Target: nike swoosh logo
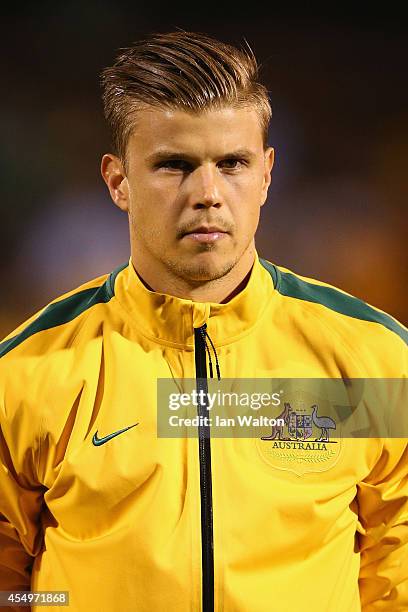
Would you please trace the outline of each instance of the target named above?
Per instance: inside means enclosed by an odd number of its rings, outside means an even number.
[[[101,438],[98,438],[97,433],[98,435],[98,431],[96,431],[92,439],[92,443],[96,446],[99,446],[104,444],[113,438],[126,431],[139,424],[140,423],[135,424],[117,431]]]

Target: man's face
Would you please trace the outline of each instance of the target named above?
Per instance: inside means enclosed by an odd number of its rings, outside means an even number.
[[[273,149],[264,150],[259,116],[253,108],[226,108],[198,113],[150,108],[137,113],[134,128],[127,147],[127,169],[122,188],[124,196],[117,204],[129,213],[132,255],[137,270],[139,260],[142,270],[148,268],[150,273],[160,274],[163,270],[191,284],[214,280],[224,276],[245,257],[254,252],[254,236],[259,220],[260,209],[266,199],[273,159]]]

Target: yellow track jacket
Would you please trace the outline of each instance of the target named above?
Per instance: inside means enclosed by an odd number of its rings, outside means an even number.
[[[69,610],[84,612],[212,612],[355,612],[359,610],[408,610],[408,442],[401,438],[344,439],[340,445],[299,444],[277,434],[270,439],[205,437],[198,428],[196,437],[162,438],[157,436],[156,387],[157,378],[208,378],[208,334],[215,347],[221,378],[315,377],[328,378],[406,378],[408,330],[389,315],[325,283],[306,278],[257,257],[247,286],[227,304],[201,303],[147,290],[130,262],[59,297],[22,324],[0,344],[0,590],[69,591]]]

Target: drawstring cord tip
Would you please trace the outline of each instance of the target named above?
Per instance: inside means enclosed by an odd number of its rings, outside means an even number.
[[[206,352],[207,350],[209,362],[210,378],[213,378],[213,367],[212,363],[211,354],[206,339],[208,338],[214,353],[216,364],[216,368],[217,376],[218,380],[221,380],[220,368],[219,365],[218,358],[215,347],[207,331],[207,325],[204,323],[200,330],[200,331],[205,347]]]

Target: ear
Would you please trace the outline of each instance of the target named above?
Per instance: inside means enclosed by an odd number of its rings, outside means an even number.
[[[122,210],[129,213],[129,189],[128,182],[122,162],[118,157],[112,154],[106,154],[102,156],[101,165],[101,174],[109,190],[113,202]]]
[[[269,187],[271,183],[271,174],[274,162],[274,150],[272,147],[268,147],[265,151],[264,156],[264,173],[262,189],[262,193],[261,206],[265,203],[267,196]]]

